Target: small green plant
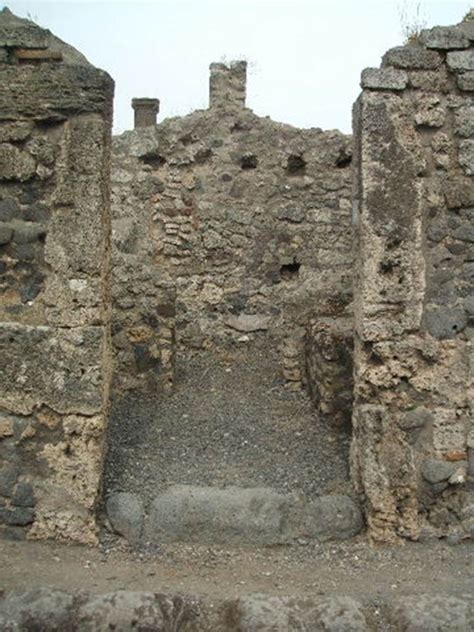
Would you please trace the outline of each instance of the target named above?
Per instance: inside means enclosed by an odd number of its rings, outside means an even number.
[[[398,5],[398,10],[401,28],[401,32],[405,43],[415,43],[419,41],[421,31],[427,27],[427,20],[424,8],[421,2],[417,2],[415,6],[409,7],[407,0],[405,0]]]

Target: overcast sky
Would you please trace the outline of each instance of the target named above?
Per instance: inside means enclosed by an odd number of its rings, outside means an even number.
[[[176,0],[83,2],[12,1],[5,3],[17,15],[31,18],[80,50],[95,65],[108,71],[116,81],[115,112],[115,132],[132,128],[133,114],[130,105],[131,97],[158,97],[161,101],[160,118],[186,114],[195,109],[208,107],[208,67],[210,62],[245,58],[249,62],[247,105],[260,115],[269,115],[274,119],[302,127],[338,128],[349,133],[351,126],[351,106],[359,91],[360,71],[367,66],[379,66],[381,55],[389,48],[403,42],[400,10],[405,6],[409,22],[425,21],[428,26],[453,24],[460,21],[474,1],[442,0],[437,1],[393,0]]]

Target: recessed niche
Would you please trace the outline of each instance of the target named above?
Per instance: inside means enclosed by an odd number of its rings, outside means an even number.
[[[352,155],[347,153],[346,153],[345,149],[341,149],[338,156],[336,160],[336,167],[339,168],[345,168],[350,166],[352,162]]]
[[[144,163],[154,168],[158,168],[163,166],[167,161],[163,156],[156,153],[149,153],[139,158]]]
[[[289,281],[294,280],[298,278],[301,265],[295,258],[292,263],[287,264],[283,264],[280,268],[280,278],[284,281]]]
[[[242,169],[246,170],[250,169],[254,169],[257,168],[258,164],[258,160],[256,156],[252,154],[245,154],[241,159],[240,164]]]
[[[293,154],[288,157],[286,169],[287,174],[291,176],[304,175],[306,170],[306,162],[300,154]]]

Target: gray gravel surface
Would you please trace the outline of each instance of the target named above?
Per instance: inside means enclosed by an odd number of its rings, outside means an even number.
[[[284,492],[304,493],[310,497],[331,493],[347,493],[350,489],[348,473],[348,457],[350,437],[317,418],[305,393],[289,391],[281,381],[276,353],[262,345],[255,343],[216,354],[209,352],[179,356],[177,368],[177,383],[174,393],[160,398],[125,398],[115,403],[110,427],[109,450],[106,472],[106,492],[125,491],[139,493],[147,504],[170,485],[177,484],[254,487],[268,486]]]

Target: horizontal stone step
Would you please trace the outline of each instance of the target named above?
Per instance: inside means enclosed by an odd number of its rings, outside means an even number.
[[[131,494],[122,492],[111,496],[107,503],[108,516],[113,529],[134,544],[138,543],[141,537],[146,541],[157,543],[178,541],[187,542],[216,543],[239,542],[260,545],[289,543],[298,538],[325,540],[336,540],[347,539],[359,533],[363,526],[363,519],[359,508],[351,498],[341,495],[322,496],[310,501],[301,496],[281,493],[271,488],[209,487],[182,485],[173,485],[152,502],[145,520],[140,499]]]

